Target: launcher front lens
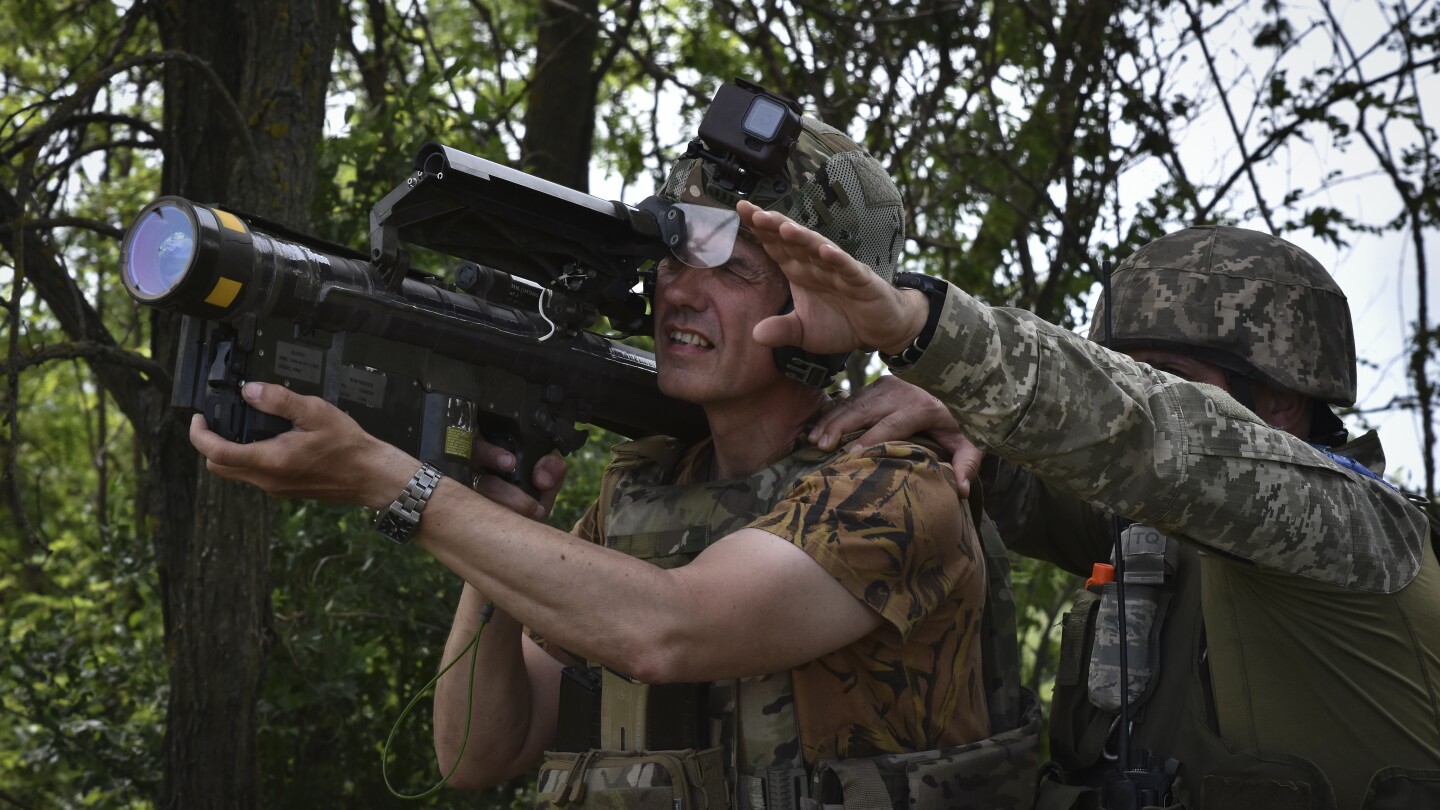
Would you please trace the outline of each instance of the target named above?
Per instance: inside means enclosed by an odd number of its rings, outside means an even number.
[[[125,279],[134,296],[144,301],[161,298],[174,290],[190,270],[195,254],[196,235],[194,222],[189,214],[173,203],[161,203],[153,208],[132,226],[124,251]]]

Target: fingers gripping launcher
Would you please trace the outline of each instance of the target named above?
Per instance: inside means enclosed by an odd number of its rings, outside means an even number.
[[[183,313],[182,342],[176,362],[171,404],[200,411],[217,434],[244,444],[288,431],[290,423],[250,408],[239,395],[244,381],[279,383],[299,393],[320,396],[345,410],[368,432],[467,482],[474,431],[517,454],[517,483],[529,486],[528,467],[551,449],[567,453],[583,444],[587,434],[575,423],[589,423],[632,437],[661,433],[693,438],[704,434],[700,410],[666,398],[656,389],[654,356],[585,329],[602,313],[623,334],[647,331],[646,302],[636,291],[641,263],[666,252],[653,215],[618,203],[607,202],[433,143],[417,155],[415,173],[372,209],[370,257],[221,207],[164,196],[143,209],[125,235],[121,261],[127,291],[141,303]],[[420,245],[462,260],[454,282],[413,269],[401,243]]]

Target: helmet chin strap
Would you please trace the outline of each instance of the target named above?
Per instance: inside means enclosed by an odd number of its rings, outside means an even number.
[[[1311,435],[1307,441],[1328,447],[1337,447],[1346,443],[1350,438],[1342,420],[1331,409],[1325,402],[1318,400],[1312,400],[1311,407]]]
[[[1234,399],[1252,412],[1256,412],[1256,403],[1251,379],[1240,373],[1224,367],[1224,374],[1229,392]]]
[[[809,386],[823,389],[829,386],[846,362],[850,352],[831,354],[817,354],[806,351],[796,346],[778,346],[771,351],[776,367],[785,376]],[[793,298],[788,298],[777,314],[784,315],[793,311]]]

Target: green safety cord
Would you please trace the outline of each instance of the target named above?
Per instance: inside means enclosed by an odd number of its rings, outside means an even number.
[[[382,777],[388,790],[397,798],[409,800],[427,798],[444,788],[459,765],[469,741],[473,705],[475,672],[478,661],[478,646],[482,632],[494,616],[494,602],[487,602],[480,612],[480,624],[472,641],[451,661],[447,664],[412,698],[399,715],[386,739],[382,752]],[[421,793],[411,794],[400,793],[390,782],[387,770],[388,756],[391,744],[402,722],[421,699],[441,678],[461,661],[467,653],[471,654],[471,659],[467,691],[466,725],[461,747],[454,762],[438,783]]]

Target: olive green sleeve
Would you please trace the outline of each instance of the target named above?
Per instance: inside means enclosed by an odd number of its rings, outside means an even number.
[[[1114,522],[1111,516],[1093,505],[1060,491],[1023,468],[991,454],[982,464],[980,479],[986,513],[991,517],[1005,546],[1018,554],[1047,561],[1078,576],[1089,576],[1094,563],[1109,561],[1115,540]]]
[[[1025,467],[1059,490],[1170,534],[1272,568],[1363,591],[1394,592],[1414,578],[1428,526],[1422,513],[1389,485],[1340,466],[1295,436],[1265,425],[1218,388],[1186,382],[1110,351],[1024,311],[989,307],[951,286],[934,338],[918,362],[899,376],[932,392],[945,402],[968,435],[984,449]]]

